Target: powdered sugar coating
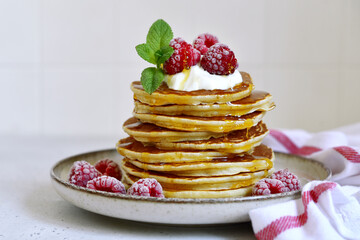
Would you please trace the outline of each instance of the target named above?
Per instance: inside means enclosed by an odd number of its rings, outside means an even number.
[[[101,175],[101,173],[96,170],[94,166],[87,162],[82,160],[83,161],[78,161],[74,162],[70,170],[69,178],[69,182],[78,186],[85,187],[86,187],[88,181],[93,179]]]
[[[281,181],[276,179],[264,178],[257,182],[253,188],[252,194],[255,195],[268,195],[278,193],[288,192],[289,191]]]
[[[175,38],[171,40],[169,45],[174,49],[174,52],[171,57],[167,60],[165,62],[163,66],[164,72],[171,75],[174,74],[181,72],[185,69],[189,69],[192,66],[196,65],[200,60],[201,55],[199,51],[194,48],[191,44],[189,44],[182,39],[180,38]]]
[[[126,192],[125,186],[124,186],[122,182],[115,178],[114,177],[106,176],[103,175],[103,176],[98,177],[91,180],[87,182],[87,188],[96,190],[109,192],[125,194]]]
[[[164,198],[162,186],[160,184],[156,179],[150,178],[143,178],[145,179],[141,179],[136,182],[128,189],[127,194],[132,195],[138,196],[153,197]]]
[[[194,40],[193,45],[195,49],[199,50],[202,55],[204,55],[208,50],[211,46],[219,42],[216,36],[213,35],[208,33],[205,33],[201,34]]]
[[[98,171],[104,175],[110,176],[115,178],[119,180],[121,180],[122,175],[119,167],[118,164],[113,161],[109,159],[104,159],[97,161],[94,166]]]
[[[297,176],[292,173],[287,170],[289,169],[283,169],[273,173],[270,177],[270,178],[280,180],[285,186],[289,191],[293,191],[298,190],[301,188],[301,185],[299,180]]]
[[[226,44],[217,43],[212,46],[209,49],[206,53],[202,58],[200,63],[202,68],[204,69],[211,74],[222,75],[228,75],[234,73],[234,72],[238,66],[237,60],[235,57],[235,55]]]

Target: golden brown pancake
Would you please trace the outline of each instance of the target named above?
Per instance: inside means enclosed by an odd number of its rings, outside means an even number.
[[[205,132],[189,132],[185,131],[173,130],[157,126],[151,123],[143,123],[134,117],[129,119],[124,123],[123,128],[125,132],[137,140],[143,142],[174,142],[196,140],[201,140],[208,139],[212,137],[220,137],[225,135],[225,133]]]
[[[233,131],[222,137],[216,138],[212,138],[205,140],[190,141],[174,142],[165,142],[153,143],[157,148],[164,149],[181,149],[202,150],[211,149],[216,150],[220,152],[233,153],[237,154],[251,150],[254,147],[260,145],[260,144],[264,137],[268,134],[268,130],[266,126],[263,122],[261,122],[255,126],[245,129]]]
[[[145,163],[135,159],[128,159],[128,161],[135,166],[142,169],[161,172],[165,172],[182,176],[203,176],[226,175],[231,175],[243,172],[252,172],[272,168],[273,164],[273,155],[272,150],[264,145],[257,146],[252,153],[245,153],[241,155],[228,155],[223,157],[219,157],[204,161],[200,158],[192,162],[171,162]]]
[[[174,116],[162,115],[150,114],[134,113],[134,117],[138,118],[142,122],[152,123],[158,126],[170,129],[185,131],[196,131],[205,132],[205,131],[222,133],[237,130],[248,128],[255,125],[261,121],[265,114],[265,112],[257,111],[241,116],[230,116],[208,117],[200,117],[180,115],[181,116]]]
[[[209,104],[187,105],[183,105],[175,104],[159,106],[153,106],[143,103],[139,101],[135,101],[135,107],[134,111],[137,113],[149,113],[163,115],[179,115],[198,116],[202,117],[225,116],[239,116],[247,114],[256,111],[268,111],[276,107],[272,101],[272,97],[269,93],[261,91],[253,91],[250,96],[231,102],[220,104]]]
[[[207,90],[185,91],[173,90],[167,87],[166,83],[162,83],[162,85],[154,92],[151,95],[145,92],[140,82],[138,81],[131,83],[131,89],[134,93],[134,99],[138,100],[143,103],[151,105],[155,105],[180,104],[186,104],[191,105],[213,103],[222,103],[231,102],[249,96],[253,89],[253,85],[251,77],[248,73],[240,72],[244,81],[230,89],[222,90]]]
[[[169,163],[186,162],[190,162],[199,161],[200,158],[203,161],[210,161],[214,158],[219,157],[225,157],[229,154],[219,152],[214,150],[188,150],[184,149],[176,150],[161,150],[154,146],[148,145],[146,146],[142,143],[130,137],[123,139],[119,140],[116,146],[118,152],[122,155],[128,158],[133,159],[137,159],[145,163]]]

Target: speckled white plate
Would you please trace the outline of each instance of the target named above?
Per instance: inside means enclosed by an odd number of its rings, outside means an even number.
[[[248,212],[253,209],[290,200],[295,199],[300,197],[300,191],[264,196],[235,198],[213,199],[185,199],[167,198],[163,199],[122,195],[92,190],[76,186],[67,182],[69,170],[74,161],[83,160],[93,163],[100,159],[109,158],[120,162],[122,158],[115,150],[111,149],[81,154],[64,159],[55,164],[51,171],[51,177],[53,185],[60,196],[74,205],[92,212],[112,217],[130,220],[154,223],[190,225],[211,224],[223,224],[249,221],[249,217]],[[287,168],[298,176],[303,185],[312,180],[327,180],[331,175],[330,170],[318,162],[297,156],[284,154],[280,153],[276,153],[275,168],[280,169]]]

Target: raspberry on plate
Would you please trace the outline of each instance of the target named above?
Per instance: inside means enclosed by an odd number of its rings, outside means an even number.
[[[136,182],[128,189],[127,194],[131,195],[140,196],[153,197],[164,198],[162,186],[160,184],[156,179],[150,178],[144,178],[146,179],[141,179]]]
[[[126,192],[125,187],[122,182],[115,178],[110,176],[106,176],[105,175],[98,177],[88,181],[86,186],[87,188],[96,190],[109,192],[125,194]]]
[[[199,51],[194,48],[191,44],[189,44],[182,39],[180,38],[176,38],[171,40],[169,45],[174,49],[174,52],[171,57],[167,60],[165,62],[163,66],[164,72],[171,75],[181,72],[185,69],[189,69],[192,66],[196,65],[200,60],[201,55]]]
[[[213,35],[208,33],[205,33],[201,34],[194,40],[193,45],[195,49],[199,50],[202,55],[204,55],[208,50],[211,46],[219,42],[216,36]]]
[[[228,46],[220,43],[217,43],[212,46],[209,49],[206,53],[202,58],[200,63],[202,68],[211,74],[220,75],[228,75],[234,73],[235,70],[238,66],[237,59],[235,58],[235,54],[230,49]]]
[[[83,160],[82,161],[78,161],[74,162],[70,170],[69,178],[69,182],[78,186],[85,187],[88,181],[93,179],[101,175],[101,173],[96,170],[94,166],[93,166],[89,163]]]
[[[273,173],[270,177],[270,178],[280,180],[290,192],[291,191],[299,190],[301,186],[300,182],[297,176],[292,173],[287,170],[289,169],[283,169]]]
[[[252,195],[266,195],[278,193],[288,192],[288,188],[286,188],[284,184],[279,180],[275,179],[264,178],[257,182],[253,188]]]
[[[95,163],[95,165],[94,165],[97,170],[104,175],[110,176],[115,178],[121,181],[121,177],[122,175],[119,167],[118,164],[113,161],[109,159],[102,159]]]

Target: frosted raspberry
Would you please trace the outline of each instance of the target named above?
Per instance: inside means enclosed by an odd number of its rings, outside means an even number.
[[[98,171],[104,175],[110,176],[115,178],[119,180],[121,180],[121,172],[119,166],[113,161],[109,159],[103,159],[96,162],[95,167]]]
[[[213,45],[219,42],[218,41],[217,37],[211,34],[207,33],[203,33],[196,38],[193,43],[194,48],[195,48],[200,51],[201,54],[204,55],[212,45]]]
[[[117,179],[113,177],[107,176],[101,176],[88,181],[86,186],[87,188],[96,190],[109,192],[125,194],[126,192],[125,187],[122,182]]]
[[[266,195],[278,193],[288,192],[288,188],[286,188],[284,184],[279,180],[275,179],[264,178],[257,182],[253,188],[252,194],[255,195]]]
[[[140,196],[153,197],[157,197],[162,198],[164,197],[162,187],[159,182],[155,179],[151,178],[144,178],[146,179],[141,179],[136,182],[128,189],[127,193],[130,195]]]
[[[85,187],[88,181],[93,179],[101,175],[101,173],[96,170],[94,166],[87,162],[82,160],[83,161],[78,161],[74,162],[70,170],[69,178],[69,182],[78,186]]]
[[[238,67],[237,60],[235,57],[234,53],[231,51],[229,47],[223,44],[217,43],[215,45],[211,46],[204,56],[202,57],[201,62],[201,67],[203,68],[211,74],[220,75],[228,75],[234,73],[235,69]]]
[[[290,191],[300,190],[301,185],[297,176],[292,173],[287,170],[289,169],[283,169],[273,173],[270,177],[270,178],[280,180],[285,186]]]
[[[184,70],[184,69],[188,69],[192,66],[196,65],[200,60],[201,55],[199,51],[192,47],[192,45],[187,43],[183,39],[179,38],[174,38],[176,39],[171,40],[169,45],[174,49],[174,53],[172,55],[169,59],[164,62],[163,68],[165,73],[170,75],[178,73]]]

